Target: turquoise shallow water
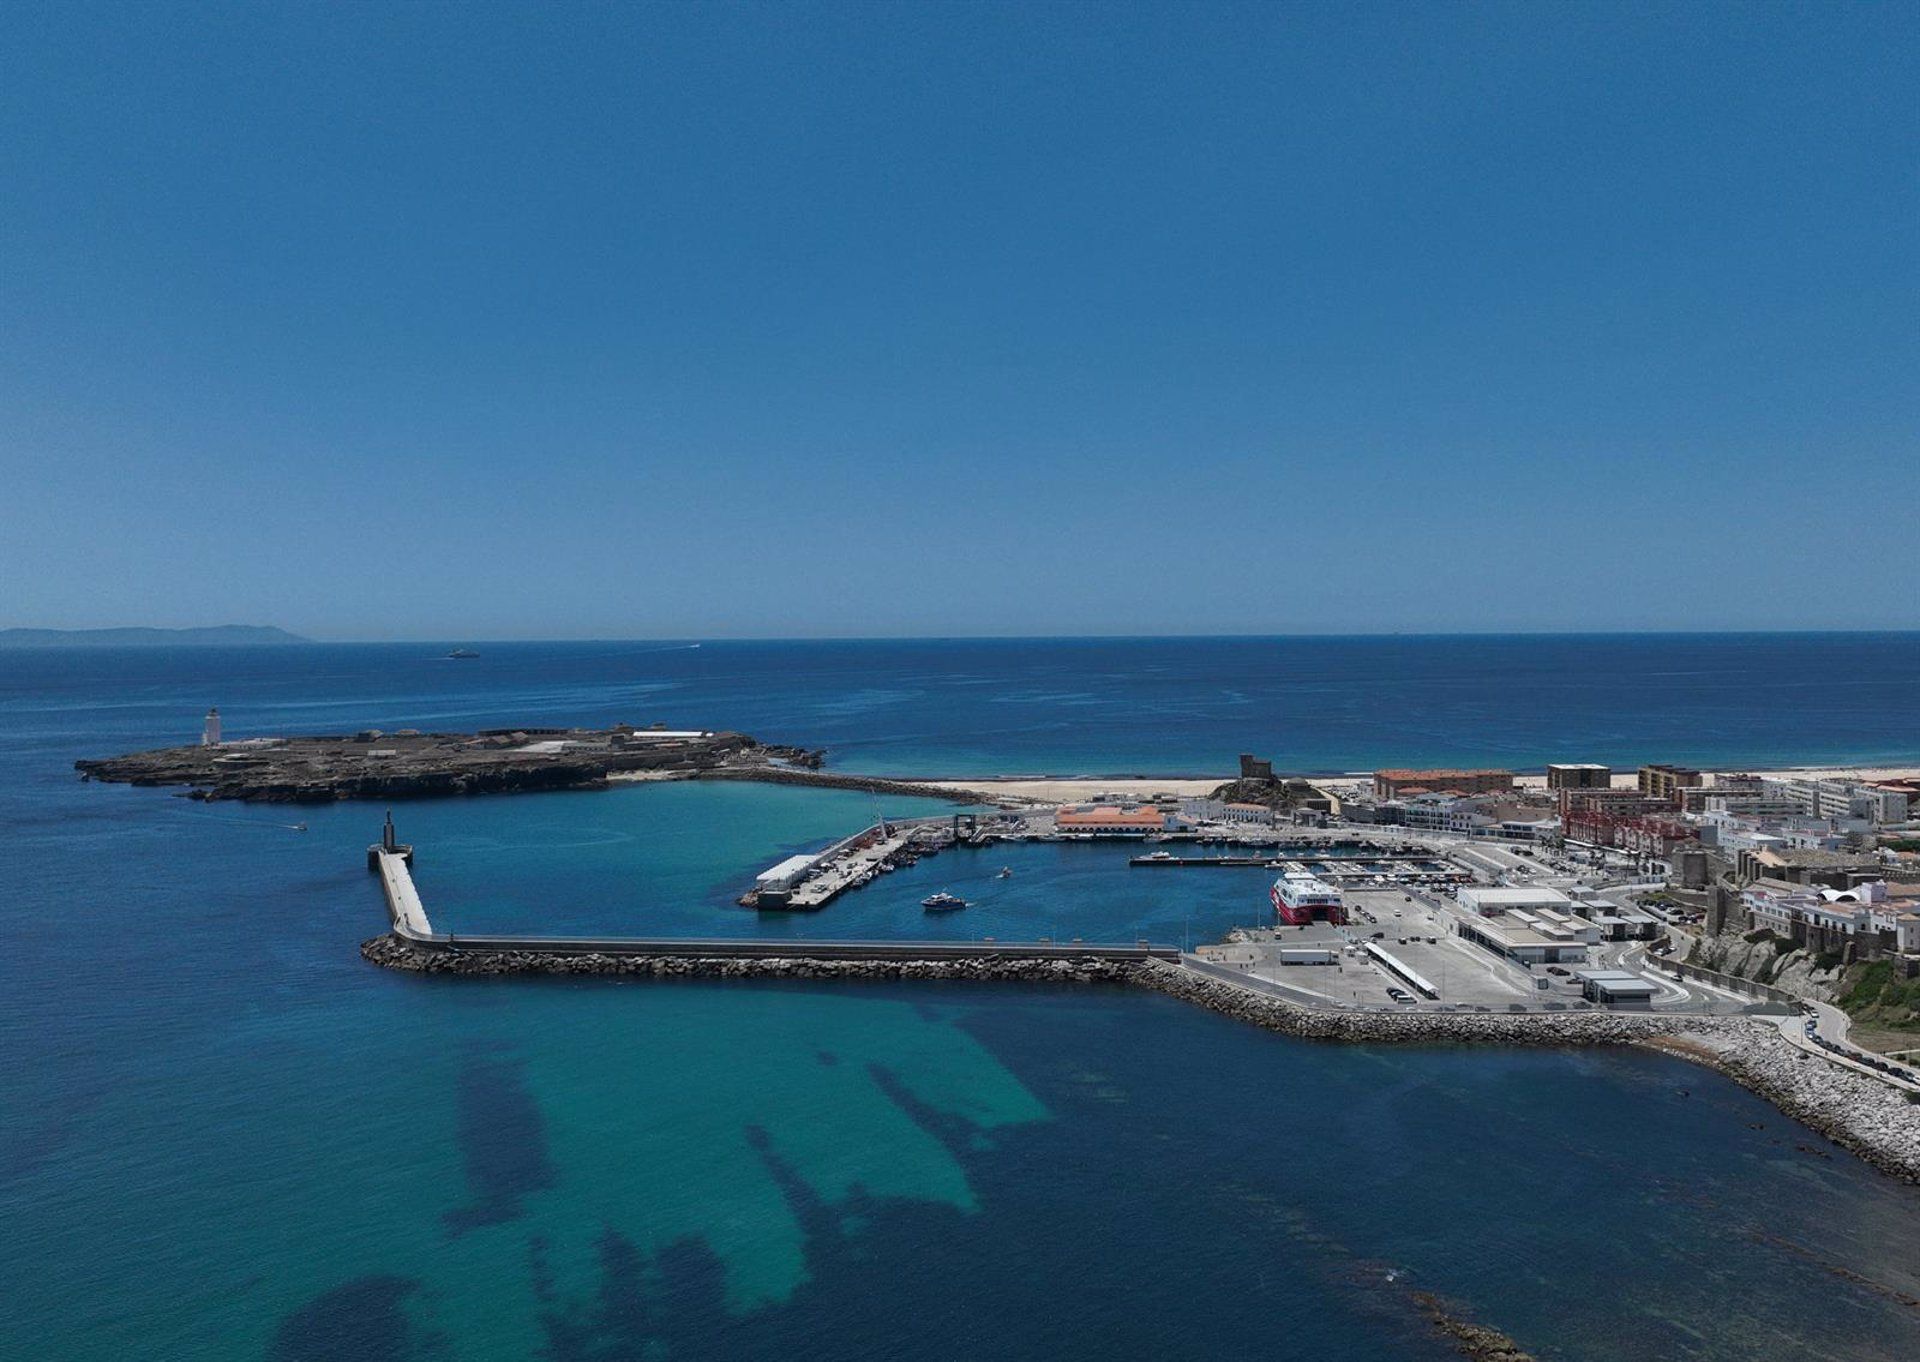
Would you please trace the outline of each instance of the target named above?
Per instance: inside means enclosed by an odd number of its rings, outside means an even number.
[[[427,981],[366,968],[353,945],[380,925],[379,893],[360,860],[379,810],[206,807],[148,791],[74,783],[72,756],[136,746],[213,690],[275,725],[353,722],[326,667],[294,680],[259,662],[176,658],[56,681],[0,671],[1,1038],[8,1078],[0,1103],[0,1356],[86,1359],[910,1357],[1441,1357],[1400,1288],[1438,1290],[1549,1358],[1905,1358],[1920,1352],[1920,1200],[1712,1074],[1649,1054],[1341,1049],[1289,1042],[1161,998],[1111,990]],[[1106,849],[1063,846],[938,857],[811,917],[766,924],[730,904],[752,871],[867,818],[865,796],[751,787],[655,786],[605,793],[413,804],[399,809],[431,910],[474,926],[540,924],[687,933],[1168,935],[1215,930],[1249,911],[1260,885],[1233,872],[1131,873]],[[928,923],[916,899],[943,883],[979,899],[966,913]],[[401,673],[385,698],[358,702],[388,724],[413,700]],[[471,723],[535,703],[508,689]],[[980,878],[1013,858],[1013,880]]]

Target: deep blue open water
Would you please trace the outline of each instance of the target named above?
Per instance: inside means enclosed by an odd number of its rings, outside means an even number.
[[[369,969],[354,948],[383,918],[361,855],[380,810],[215,806],[73,779],[72,758],[190,739],[211,702],[236,733],[662,719],[826,745],[842,767],[963,772],[1215,770],[1247,748],[1303,769],[1351,769],[1382,761],[1689,760],[1759,764],[1914,759],[1917,650],[1912,635],[1837,639],[1162,641],[1129,643],[488,646],[469,664],[410,647],[0,655],[0,1035],[0,1357],[242,1359],[1189,1357],[1443,1358],[1402,1289],[1435,1290],[1551,1358],[1908,1358],[1920,1353],[1920,1199],[1709,1072],[1643,1053],[1338,1048],[1287,1041],[1157,997],[1103,990],[430,981]],[[743,786],[653,785],[615,791],[420,803],[398,809],[430,911],[457,927],[540,925],[685,934],[1202,936],[1257,913],[1258,876],[1129,872],[1115,852],[1074,846],[944,855],[809,917],[764,923],[730,904],[758,868],[865,821],[865,795]],[[947,884],[977,906],[930,925],[916,899]]]

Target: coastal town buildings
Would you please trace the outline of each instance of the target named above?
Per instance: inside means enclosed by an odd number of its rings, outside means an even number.
[[[1901,787],[1870,784],[1853,780],[1784,776],[1762,778],[1759,783],[1766,798],[1779,805],[1792,806],[1795,811],[1816,818],[1860,818],[1878,824],[1903,822],[1909,817],[1911,802],[1908,792]]]
[[[1746,817],[1714,810],[1694,820],[1702,844],[1716,849],[1724,856],[1734,856],[1744,851],[1785,851],[1802,850],[1836,852],[1859,846],[1871,826],[1862,820],[1833,820],[1808,818],[1797,814]]]
[[[1373,790],[1375,798],[1382,801],[1412,794],[1439,792],[1466,794],[1511,791],[1514,785],[1514,773],[1508,770],[1413,769],[1382,769],[1373,774]]]
[[[1891,886],[1884,880],[1865,881],[1843,889],[1762,877],[1741,891],[1741,900],[1751,930],[1764,930],[1815,952],[1839,953],[1849,959],[1873,959],[1891,955],[1920,956],[1920,885]]]
[[[1404,826],[1415,830],[1447,833],[1464,837],[1492,836],[1532,840],[1556,836],[1560,825],[1549,806],[1502,800],[1489,795],[1468,795],[1434,792],[1420,792],[1375,803],[1368,801],[1343,801],[1341,815],[1349,821]]]
[[[1679,802],[1679,792],[1682,788],[1703,786],[1705,773],[1697,769],[1661,763],[1640,766],[1638,773],[1638,789],[1651,798],[1663,799],[1677,806]]]
[[[1842,888],[1883,876],[1884,867],[1880,857],[1870,852],[1787,848],[1764,848],[1738,853],[1735,859],[1735,879],[1744,884],[1763,878],[1799,884]]]
[[[1751,796],[1758,797],[1764,794],[1760,776],[1744,773],[1721,773],[1715,775],[1710,784],[1682,787],[1679,791],[1680,806],[1683,812],[1691,814],[1705,811],[1711,801]]]
[[[1563,819],[1577,812],[1600,812],[1624,817],[1645,814],[1667,814],[1672,812],[1671,802],[1663,798],[1649,796],[1636,788],[1564,788],[1557,793],[1556,801],[1559,814]]]
[[[1609,766],[1593,763],[1562,763],[1547,765],[1547,785],[1549,790],[1609,788],[1612,782],[1612,770]]]
[[[1570,841],[1642,855],[1665,857],[1681,847],[1697,840],[1697,827],[1681,818],[1653,813],[1616,813],[1594,808],[1582,808],[1568,814],[1562,820],[1565,838]]]

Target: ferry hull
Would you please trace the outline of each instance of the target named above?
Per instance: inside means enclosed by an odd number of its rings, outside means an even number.
[[[1289,902],[1279,882],[1270,889],[1270,898],[1279,921],[1288,925],[1305,926],[1320,918],[1334,925],[1344,925],[1346,921],[1344,903],[1336,899],[1329,901],[1308,898],[1296,903]]]

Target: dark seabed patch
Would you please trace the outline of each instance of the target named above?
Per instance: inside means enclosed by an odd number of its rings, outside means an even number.
[[[916,1097],[901,1079],[887,1066],[870,1062],[866,1068],[875,1085],[917,1125],[962,1163],[962,1153],[990,1148],[992,1141],[961,1115],[941,1111]]]
[[[393,1275],[373,1275],[347,1282],[322,1294],[283,1320],[268,1353],[271,1362],[421,1362],[448,1357],[444,1339],[416,1329],[403,1310],[403,1302],[420,1288],[416,1280]]]
[[[592,1306],[578,1312],[559,1307],[542,1313],[541,1325],[548,1341],[540,1356],[552,1362],[622,1362],[637,1358],[719,1358],[742,1355],[726,1302],[724,1264],[703,1241],[689,1236],[668,1244],[650,1263],[643,1252],[624,1236],[608,1229],[597,1244],[601,1281]]]
[[[457,1093],[457,1130],[471,1203],[448,1212],[443,1219],[453,1234],[514,1219],[520,1215],[523,1196],[553,1187],[555,1180],[540,1109],[523,1081],[523,1062],[500,1053],[498,1046],[474,1045],[467,1048],[460,1072]]]

